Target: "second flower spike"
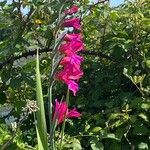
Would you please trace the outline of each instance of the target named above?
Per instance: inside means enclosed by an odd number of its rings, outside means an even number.
[[[61,124],[64,120],[66,118],[64,117],[69,118],[77,118],[81,116],[81,114],[75,109],[77,108],[75,108],[71,110],[70,111],[66,102],[58,102],[57,98],[55,101],[55,108],[54,113],[53,120],[57,119],[57,125]]]

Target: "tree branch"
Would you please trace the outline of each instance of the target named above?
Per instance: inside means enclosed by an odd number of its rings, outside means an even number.
[[[109,0],[99,0],[97,3],[90,5],[88,10],[91,14],[92,12],[92,11],[96,6],[100,4],[104,4],[105,2],[109,2]],[[82,21],[89,16],[89,14],[87,15],[83,18],[82,17],[82,13],[80,19],[81,17],[81,21]]]
[[[13,56],[2,62],[0,62],[0,69],[1,69],[6,66],[6,65],[11,64],[15,61],[24,57],[27,58],[29,56],[37,55],[36,54],[36,48],[35,50],[26,52],[21,55],[17,56]],[[112,57],[102,53],[103,52],[92,50],[84,50],[86,51],[81,51],[80,54],[88,55],[97,56],[103,58],[104,58],[113,62],[119,62],[114,58]],[[40,49],[39,52],[40,54],[45,52],[48,53],[46,52],[51,52],[52,50],[53,49],[49,49],[43,48],[44,49]]]

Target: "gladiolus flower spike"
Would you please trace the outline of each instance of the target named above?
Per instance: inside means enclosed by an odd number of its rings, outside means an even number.
[[[72,91],[74,95],[74,97],[79,89],[78,80],[83,76],[83,72],[80,67],[83,60],[83,56],[79,56],[78,52],[84,50],[84,45],[82,40],[81,33],[69,33],[64,36],[63,42],[59,47],[58,51],[64,55],[64,57],[61,61],[60,64],[62,67],[63,65],[62,70],[56,73],[55,77],[59,80],[66,84],[71,91]],[[69,19],[63,20],[62,27],[73,27],[73,29],[81,31],[81,27],[80,20],[79,18],[73,18]],[[64,11],[65,14],[70,15],[77,12],[78,11],[78,7],[74,5],[71,8]],[[71,31],[74,32],[74,31],[75,30]]]

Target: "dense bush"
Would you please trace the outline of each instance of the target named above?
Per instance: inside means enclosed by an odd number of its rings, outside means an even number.
[[[150,92],[150,34],[150,5],[149,0],[137,0],[135,3],[127,2],[115,8],[111,8],[108,3],[100,3],[96,5],[89,4],[89,1],[78,2],[81,9],[81,16],[84,41],[86,49],[82,54],[85,58],[84,62],[82,67],[84,71],[84,76],[80,81],[80,90],[76,97],[71,94],[71,106],[77,106],[82,115],[80,119],[67,120],[64,145],[64,149],[77,149],[107,150],[150,149],[150,98],[149,100]],[[48,118],[47,105],[47,91],[49,76],[49,72],[51,64],[51,48],[54,43],[54,33],[55,25],[61,5],[61,2],[52,1],[51,4],[37,0],[29,1],[24,1],[14,2],[11,4],[7,4],[6,1],[0,2],[0,69],[0,145],[2,150],[7,143],[6,149],[35,149],[37,142],[34,122],[34,118],[32,114],[22,120],[22,107],[25,108],[27,100],[36,100],[35,77],[35,59],[36,49],[39,49],[41,55],[40,66],[47,119]],[[57,97],[61,99],[67,88],[59,82],[54,85],[53,94],[53,98]],[[13,129],[10,125],[7,120],[14,119],[18,124],[13,123]],[[61,128],[57,128],[55,141],[59,141],[58,134]],[[22,13],[22,9],[28,7],[29,11],[26,14]],[[49,130],[49,121],[46,122]]]

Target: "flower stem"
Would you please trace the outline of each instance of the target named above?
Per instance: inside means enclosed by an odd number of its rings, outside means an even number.
[[[54,81],[52,77],[50,77],[50,83],[48,91],[49,101],[49,119],[50,133],[50,137],[51,149],[54,150],[55,150],[54,136],[54,132],[53,127],[54,126],[52,120],[52,89]],[[52,74],[53,70],[53,64],[52,62],[52,66],[51,70],[52,68],[51,72]]]
[[[54,135],[57,124],[57,120],[55,120],[52,125],[50,133],[50,139],[51,145],[51,149],[53,150],[57,149],[55,147]]]
[[[60,150],[62,149],[62,144],[64,136],[65,127],[66,123],[66,117],[68,109],[65,114],[65,115],[63,123],[61,132],[60,145]],[[66,99],[67,107],[69,104],[69,88],[67,90]]]

